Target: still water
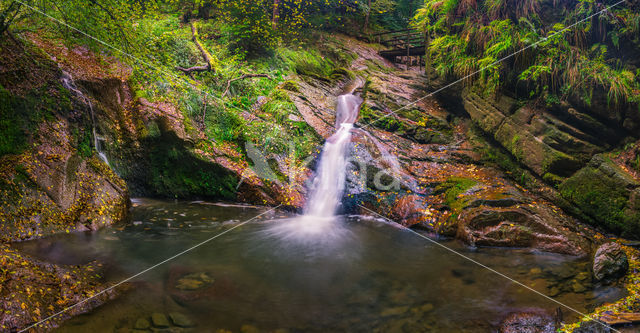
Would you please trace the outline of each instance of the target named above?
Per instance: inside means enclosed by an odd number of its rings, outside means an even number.
[[[226,234],[135,279],[128,291],[115,300],[89,313],[66,321],[58,332],[129,332],[137,325],[144,328],[152,316],[169,318],[170,332],[496,332],[501,319],[511,312],[539,308],[554,312],[558,305],[501,277],[392,224],[370,218],[354,216],[316,222],[279,212],[271,212]],[[263,207],[220,204],[216,203],[136,199],[131,222],[94,232],[63,235],[20,244],[23,250],[39,258],[61,264],[75,265],[97,260],[104,263],[107,280],[115,283],[267,210]],[[586,311],[604,302],[610,302],[624,295],[619,288],[592,286],[587,262],[574,257],[512,249],[470,249],[455,241],[441,243],[466,255],[581,311]],[[577,318],[570,310],[563,310],[565,321]],[[185,328],[178,328],[172,320],[177,318]]]

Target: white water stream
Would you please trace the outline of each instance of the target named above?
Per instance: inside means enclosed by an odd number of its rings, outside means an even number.
[[[325,218],[333,217],[336,212],[341,200],[345,185],[347,165],[347,157],[351,140],[353,124],[357,120],[359,108],[363,100],[354,94],[350,93],[338,97],[336,113],[336,126],[337,130],[331,137],[327,139],[320,157],[320,162],[304,212],[306,216]]]
[[[72,75],[65,71],[62,71],[63,74],[61,78],[63,87],[64,87],[73,93],[78,97],[82,99],[89,108],[91,113],[93,143],[97,153],[100,158],[108,165],[109,165],[108,159],[102,148],[101,142],[104,141],[104,138],[97,135],[96,130],[95,114],[94,113],[93,106],[90,99],[83,94],[77,87],[74,81]]]

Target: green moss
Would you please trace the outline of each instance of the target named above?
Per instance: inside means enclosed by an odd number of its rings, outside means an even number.
[[[582,169],[559,186],[560,191],[562,196],[573,203],[581,209],[581,211],[591,217],[595,222],[611,231],[621,234],[626,237],[640,237],[640,213],[629,208],[629,199],[630,193],[625,184],[616,179],[605,174],[600,169],[589,166]]]
[[[333,80],[340,80],[345,78],[349,79],[353,79],[355,78],[355,74],[346,68],[340,67],[341,68],[336,68],[332,70],[330,74],[330,78]]]
[[[90,157],[93,153],[93,141],[91,128],[85,127],[84,129],[80,129],[77,127],[73,127],[71,131],[73,136],[75,140],[75,145],[77,148],[78,152],[81,156],[86,158]]]
[[[520,137],[518,134],[515,134],[512,139],[511,142],[510,146],[510,150],[515,158],[520,161],[522,158],[522,154],[519,150],[519,142],[521,138]]]
[[[404,123],[399,121],[393,116],[386,116],[381,112],[373,109],[364,103],[361,108],[360,113],[359,122],[366,124],[371,124],[371,125],[387,131],[406,131],[407,129]],[[403,134],[401,133],[395,133],[398,134]]]
[[[553,173],[567,174],[576,169],[575,166],[580,164],[574,158],[567,154],[550,148],[545,149],[545,153],[544,158],[542,162],[542,174],[550,172]]]
[[[53,108],[60,104],[51,100],[45,91],[39,91],[33,92],[23,97],[15,95],[0,86],[0,156],[8,154],[18,154],[27,149],[29,137],[37,133],[37,127],[40,122],[53,116]]]
[[[230,199],[235,199],[235,188],[238,181],[235,175],[220,166],[204,161],[183,147],[177,138],[162,137],[146,144],[150,149],[150,164],[148,172],[150,190],[153,194],[168,197],[190,197],[199,196]]]
[[[459,196],[478,184],[476,180],[460,177],[451,177],[443,183],[439,185],[435,188],[434,194],[445,193],[445,203],[456,212],[460,210],[464,203],[460,200]]]
[[[299,86],[297,82],[292,80],[288,80],[284,82],[283,82],[281,86],[282,89],[290,91],[299,93],[300,91]]]
[[[557,186],[559,185],[566,179],[562,177],[554,174],[552,173],[545,173],[543,176],[543,180],[548,183]]]

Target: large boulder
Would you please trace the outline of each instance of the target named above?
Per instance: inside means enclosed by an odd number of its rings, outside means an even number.
[[[593,261],[593,268],[594,278],[599,281],[610,281],[623,276],[627,272],[629,265],[627,257],[620,245],[614,242],[610,242],[602,245],[596,251]]]
[[[578,226],[575,221],[547,202],[530,196],[516,187],[498,178],[491,178],[492,172],[485,175],[475,173],[481,177],[473,178],[452,177],[437,186],[433,194],[443,196],[444,209],[452,211],[445,222],[438,224],[436,232],[455,236],[473,246],[493,246],[535,248],[543,251],[583,256],[590,254],[591,242],[588,237]]]
[[[587,241],[571,231],[565,228],[570,222],[543,206],[532,206],[503,208],[487,206],[466,209],[459,217],[459,223],[456,236],[470,244],[481,246],[496,246],[534,248],[550,252],[577,255],[584,255],[588,245]]]

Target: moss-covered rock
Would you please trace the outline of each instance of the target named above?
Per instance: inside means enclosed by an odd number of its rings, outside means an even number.
[[[147,173],[135,175],[135,177],[142,177],[144,190],[148,194],[167,197],[182,197],[199,196],[232,199],[236,197],[235,188],[238,182],[238,178],[233,172],[202,158],[189,149],[188,144],[168,134],[160,138],[144,141],[145,153],[148,165]]]
[[[99,228],[122,220],[128,214],[129,198],[126,184],[99,158],[94,148],[92,130],[93,122],[92,111],[85,98],[76,91],[63,87],[63,81],[69,79],[51,59],[34,45],[27,42],[19,43],[6,40],[1,41],[6,47],[0,54],[0,67],[15,70],[20,76],[0,75],[0,81],[5,88],[0,88],[0,123],[13,125],[9,128],[0,127],[4,143],[12,145],[11,151],[4,149],[0,155],[0,194],[3,199],[3,208],[0,212],[1,241],[12,241],[36,238],[56,233]]]
[[[604,155],[596,155],[586,166],[561,184],[559,188],[563,197],[574,204],[588,217],[596,224],[606,229],[623,235],[627,237],[640,237],[640,208],[638,204],[638,191],[640,184],[629,174]]]
[[[473,120],[484,132],[488,133],[514,156],[516,160],[531,169],[539,176],[550,173],[567,177],[580,168],[583,162],[579,157],[588,156],[593,152],[600,151],[594,145],[583,141],[557,129],[549,119],[539,117],[530,107],[518,108],[516,101],[503,96],[495,102],[489,101],[476,93],[471,89],[467,89],[463,95],[465,108]],[[567,149],[570,145],[554,143],[558,141],[575,141],[574,147]]]

